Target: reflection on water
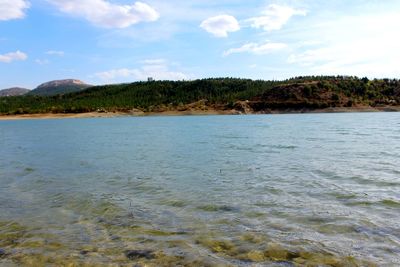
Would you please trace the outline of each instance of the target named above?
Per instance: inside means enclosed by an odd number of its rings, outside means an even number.
[[[8,121],[0,122],[0,265],[9,266],[110,266],[217,266],[382,266],[395,266],[400,264],[400,194],[398,124],[400,115],[396,113],[373,114],[329,114],[254,116],[166,117]]]

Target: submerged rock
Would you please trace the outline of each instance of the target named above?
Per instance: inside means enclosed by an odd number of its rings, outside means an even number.
[[[156,258],[155,257],[155,255],[153,251],[149,250],[127,250],[129,251],[125,251],[125,255],[128,259],[132,260],[143,259],[141,258],[150,259],[148,260]]]
[[[250,261],[257,262],[262,262],[266,260],[264,253],[260,251],[251,251],[247,253],[247,257]]]
[[[81,252],[80,250],[80,254],[85,256],[86,255],[91,252],[88,250],[82,250]]]
[[[275,261],[280,261],[287,260],[289,257],[289,251],[284,248],[280,245],[278,244],[270,243],[268,246],[268,248],[265,254],[270,258]]]
[[[6,255],[6,251],[5,250],[0,248],[0,259],[5,257]]]
[[[214,253],[222,253],[228,255],[233,255],[237,254],[237,249],[236,247],[231,241],[227,240],[219,240],[203,238],[199,238],[201,239],[196,240],[196,243],[208,248]]]

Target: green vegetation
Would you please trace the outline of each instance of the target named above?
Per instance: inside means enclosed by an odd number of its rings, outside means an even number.
[[[30,95],[14,97],[0,98],[0,114],[63,113],[77,113],[97,111],[129,111],[133,109],[138,109],[145,111],[185,110],[189,104],[202,100],[206,107],[223,110],[235,109],[240,111],[247,108],[255,112],[265,112],[271,110],[284,110],[315,109],[333,107],[374,106],[394,106],[400,104],[400,80],[394,79],[379,79],[371,80],[364,78],[337,76],[310,76],[306,77],[298,77],[282,81],[269,81],[227,78],[220,78],[189,81],[171,81],[137,82],[129,84],[109,85],[92,87],[83,91],[68,94],[53,96],[34,96]]]

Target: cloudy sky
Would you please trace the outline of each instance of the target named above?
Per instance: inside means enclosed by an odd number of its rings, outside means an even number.
[[[336,74],[375,77],[400,77],[400,0],[335,0],[331,1],[309,0],[140,0],[0,0],[0,88],[18,86],[33,88],[43,82],[56,79],[75,78],[94,84],[129,82],[150,78],[175,80],[214,77],[238,77],[258,79],[281,79],[302,75]]]

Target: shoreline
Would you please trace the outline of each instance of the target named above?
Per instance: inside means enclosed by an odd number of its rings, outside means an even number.
[[[358,107],[344,108],[344,107],[320,109],[311,110],[307,109],[299,110],[273,110],[266,112],[243,112],[236,110],[218,110],[214,109],[202,110],[190,110],[180,111],[176,110],[157,112],[143,112],[139,111],[129,112],[98,112],[76,113],[42,113],[32,114],[10,115],[0,115],[0,121],[17,120],[46,119],[60,119],[83,118],[98,118],[131,117],[163,116],[179,116],[224,115],[243,115],[290,114],[304,114],[311,113],[315,114],[320,113],[347,113],[370,112],[400,112],[400,106],[392,106],[388,107]]]

